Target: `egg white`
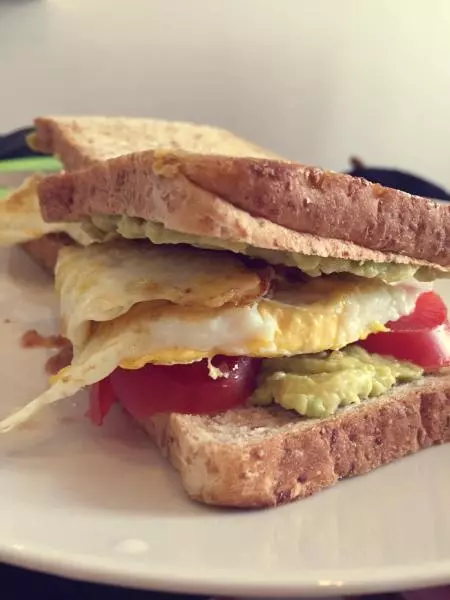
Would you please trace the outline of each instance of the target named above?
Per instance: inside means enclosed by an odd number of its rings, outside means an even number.
[[[55,275],[55,288],[59,291],[64,335],[70,339],[76,351],[86,343],[89,336],[92,323],[109,322],[128,312],[133,306],[144,302],[159,301],[176,305],[219,308],[227,304],[235,305],[246,304],[259,297],[264,292],[265,282],[255,270],[247,267],[237,255],[197,249],[187,246],[158,246],[150,243],[140,244],[130,241],[117,240],[108,243],[94,244],[86,248],[66,248],[60,252]]]

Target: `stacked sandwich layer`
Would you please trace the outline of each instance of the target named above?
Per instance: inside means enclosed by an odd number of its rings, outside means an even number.
[[[70,118],[37,120],[33,147],[58,155],[68,171],[60,175],[34,179],[9,199],[8,216],[26,191],[28,213],[43,225],[17,238],[20,243],[31,237],[44,242],[47,232],[68,234],[72,241],[55,254],[55,287],[61,302],[62,332],[73,345],[73,360],[52,379],[49,390],[0,424],[3,432],[20,425],[43,407],[91,386],[90,415],[100,425],[116,401],[146,429],[179,470],[190,496],[209,503],[239,506],[263,506],[306,496],[344,476],[366,471],[426,445],[449,440],[449,378],[443,370],[450,362],[450,339],[445,305],[432,290],[432,281],[450,274],[450,210],[445,206],[353,178],[285,161],[227,132],[199,126],[148,121]],[[429,426],[417,414],[425,393],[433,410]],[[355,431],[349,445],[349,428]]]

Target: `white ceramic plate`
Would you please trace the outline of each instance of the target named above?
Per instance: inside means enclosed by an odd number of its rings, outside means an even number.
[[[117,411],[102,429],[93,427],[84,419],[85,395],[58,405],[25,431],[0,438],[0,560],[68,576],[131,586],[187,592],[276,596],[308,594],[319,596],[409,588],[450,582],[450,445],[431,449],[363,477],[347,481],[304,501],[262,512],[237,512],[219,511],[195,505],[184,496],[174,471],[160,458],[142,432]],[[45,387],[45,350],[23,350],[18,343],[21,333],[34,326],[41,332],[57,331],[54,319],[56,305],[49,279],[17,249],[0,253],[0,375],[2,414],[28,400]],[[450,285],[440,287],[450,301]]]

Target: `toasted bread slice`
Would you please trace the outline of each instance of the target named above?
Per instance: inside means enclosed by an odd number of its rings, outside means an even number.
[[[450,442],[450,374],[423,377],[419,382],[399,386],[390,393],[349,408],[342,409],[334,416],[324,419],[305,419],[282,408],[243,408],[231,410],[217,416],[200,416],[176,414],[155,416],[140,423],[180,474],[184,488],[191,498],[209,504],[238,507],[264,507],[277,505],[309,496],[336,483],[341,479],[364,474],[380,466],[433,445]]]
[[[169,229],[185,233],[241,242],[261,248],[363,261],[434,264],[450,267],[450,206],[437,204],[344,175],[313,170],[286,162],[244,158],[234,159],[223,157],[146,151],[105,161],[84,170],[45,178],[38,189],[42,213],[46,221],[77,220],[92,214],[127,215],[161,223]],[[201,175],[200,164],[205,168],[205,175]]]
[[[36,133],[32,138],[32,144],[38,151],[58,155],[63,162],[66,170],[80,169],[96,162],[142,150],[162,148],[166,150],[180,150],[205,154],[216,153],[233,156],[247,156],[281,158],[275,154],[224,129],[191,123],[150,119],[115,117],[97,117],[40,117],[35,120]]]

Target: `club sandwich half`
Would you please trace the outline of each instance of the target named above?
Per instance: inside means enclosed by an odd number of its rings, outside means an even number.
[[[239,507],[266,507],[306,497],[347,477],[359,475],[428,446],[450,441],[450,331],[445,303],[433,290],[433,281],[450,276],[450,207],[349,176],[246,151],[157,146],[114,154],[112,137],[110,154],[67,163],[71,171],[38,180],[36,191],[44,223],[75,225],[92,237],[88,245],[69,245],[59,251],[55,269],[55,288],[60,297],[62,334],[73,344],[73,361],[52,378],[48,391],[1,422],[0,431],[10,431],[33,417],[47,405],[63,400],[84,388],[90,388],[90,418],[100,426],[116,402],[143,427],[180,474],[184,488],[192,499],[211,504]],[[34,145],[60,156],[64,148],[57,120],[38,121]],[[88,137],[93,149],[98,142]],[[83,138],[83,125],[76,133]]]

